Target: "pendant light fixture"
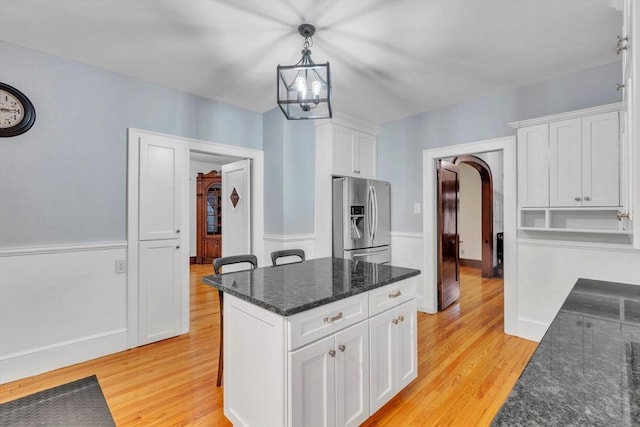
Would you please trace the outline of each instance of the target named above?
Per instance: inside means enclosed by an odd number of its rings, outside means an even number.
[[[313,25],[305,23],[298,26],[298,31],[304,39],[302,57],[296,65],[277,65],[277,103],[288,120],[332,118],[330,71],[329,63],[317,64],[312,61],[310,48],[313,44],[312,37],[315,33],[316,29]]]

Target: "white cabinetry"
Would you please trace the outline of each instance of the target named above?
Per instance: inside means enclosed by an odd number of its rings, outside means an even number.
[[[517,130],[517,137],[518,145],[517,149],[518,163],[518,193],[520,206],[527,207],[541,207],[548,206],[549,202],[549,171],[548,161],[549,139],[549,129],[547,124],[532,126],[521,128]]]
[[[332,164],[332,175],[351,176],[366,178],[375,178],[377,167],[377,138],[372,135],[347,127],[331,123],[318,126],[317,133],[323,146],[331,152]]]
[[[371,378],[370,386],[371,402],[371,412],[373,413],[379,409],[417,376],[416,317],[416,303],[414,299],[373,317],[369,320],[370,334]]]
[[[358,426],[369,417],[369,339],[367,322],[363,321],[328,337],[289,353],[289,363],[291,383],[290,392],[290,401],[292,405],[290,426]]]
[[[628,208],[623,205],[621,198],[626,177],[624,173],[624,146],[620,139],[620,127],[619,111],[622,104],[612,104],[604,106],[518,122],[510,124],[517,128],[519,221],[518,228],[524,230],[533,230],[619,234],[629,234],[630,222],[622,217]]]
[[[417,313],[415,297],[416,281],[414,277],[286,317],[280,316],[229,294],[225,295],[224,353],[225,414],[234,425],[253,426],[358,426],[417,376]],[[375,383],[376,397],[374,401],[370,384]],[[392,303],[381,303],[386,299]]]
[[[557,207],[587,206],[591,207],[620,206],[620,155],[619,120],[617,111],[592,116],[550,123],[550,206]]]

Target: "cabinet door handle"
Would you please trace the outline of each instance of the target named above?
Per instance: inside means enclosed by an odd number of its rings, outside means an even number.
[[[330,349],[328,353],[330,357],[335,357],[336,353],[337,352],[333,349]]]
[[[346,350],[346,346],[342,344],[338,346],[338,349],[342,352],[344,352]]]
[[[359,174],[360,174],[360,171],[358,170],[354,170],[354,173]]]
[[[585,196],[584,199],[584,201],[590,201],[591,200],[589,196]]]
[[[343,317],[343,313],[341,312],[339,312],[339,313],[332,317],[326,317],[323,319],[325,323],[330,323],[337,320],[341,319]]]
[[[577,196],[573,199],[576,201],[581,201],[581,198]]]
[[[625,84],[617,83],[616,86],[616,91],[620,91],[621,89],[625,88]]]
[[[395,298],[400,296],[401,295],[401,291],[399,290],[394,293],[388,295],[389,298]]]

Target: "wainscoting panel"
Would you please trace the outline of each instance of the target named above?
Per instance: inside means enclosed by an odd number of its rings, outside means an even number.
[[[124,272],[127,249],[126,242],[114,243],[4,250],[0,251],[0,384],[127,349],[127,284]],[[117,261],[120,271],[116,270]]]
[[[518,245],[518,336],[539,342],[578,278],[585,278],[640,285],[640,275],[636,266],[640,265],[640,252],[624,245],[592,245],[580,243],[570,243],[520,239]]]
[[[316,258],[316,243],[317,245],[316,235],[312,234],[307,235],[264,235],[264,259],[265,265],[271,265],[271,252],[284,249],[291,249],[295,248],[305,250],[305,259],[312,259]]]
[[[391,232],[391,265],[400,267],[404,267],[418,269],[422,271],[424,269],[423,262],[423,235],[420,233],[413,233]],[[420,274],[417,280],[420,285],[417,286],[417,300],[418,310],[425,311],[424,302],[424,284],[423,286],[424,275]]]

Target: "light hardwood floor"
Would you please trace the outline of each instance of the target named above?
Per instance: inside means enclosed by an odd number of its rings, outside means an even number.
[[[366,422],[365,426],[483,426],[488,425],[513,386],[536,347],[536,343],[505,335],[503,331],[503,304],[502,279],[481,279],[479,270],[463,266],[461,283],[462,295],[460,301],[437,315],[418,314],[418,347],[419,377]],[[223,388],[215,387],[218,347],[218,312],[217,291],[201,283],[201,276],[212,273],[210,265],[193,265],[191,269],[191,330],[189,334],[10,383],[0,385],[0,403],[96,373],[117,426],[181,425],[198,426],[230,426],[223,414]]]

